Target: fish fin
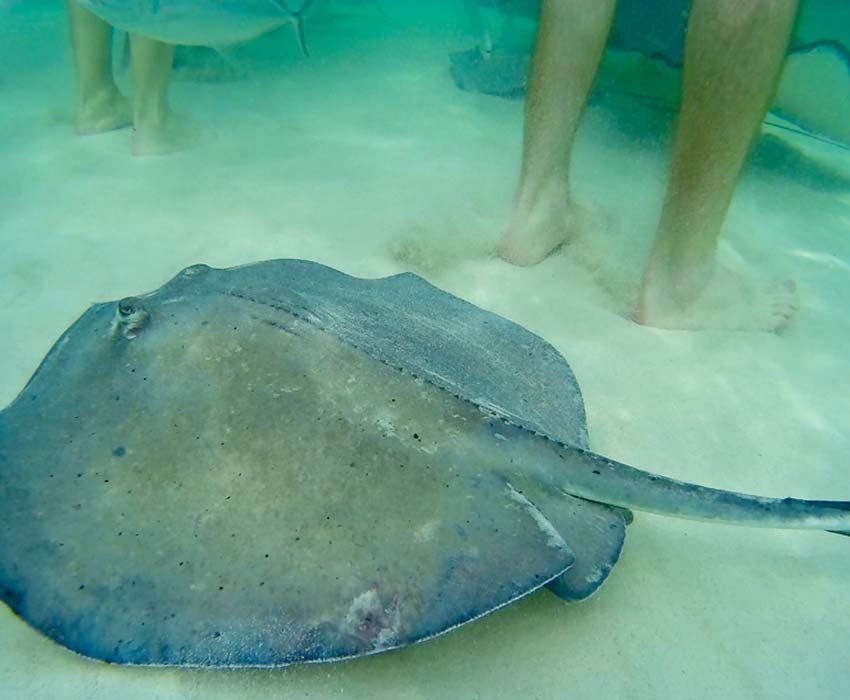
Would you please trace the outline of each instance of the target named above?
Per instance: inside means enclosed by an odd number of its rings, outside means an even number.
[[[311,7],[314,3],[314,0],[304,0],[298,10],[291,9],[284,0],[272,0],[283,10],[290,15],[300,50],[305,57],[309,57],[309,51],[307,46],[304,28],[304,15]]]
[[[557,531],[574,555],[575,561],[571,567],[548,583],[548,589],[567,602],[583,601],[597,591],[607,578],[619,558],[625,536],[625,527],[631,519],[631,511],[574,497],[567,493],[529,479],[524,480],[516,479],[517,484]]]

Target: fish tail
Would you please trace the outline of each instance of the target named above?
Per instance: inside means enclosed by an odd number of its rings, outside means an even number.
[[[309,52],[306,40],[304,25],[304,16],[314,3],[314,0],[304,0],[299,9],[295,10],[290,8],[284,0],[272,0],[277,4],[290,16],[296,35],[300,50],[305,57],[309,57]]]
[[[561,467],[555,471],[561,478],[561,488],[575,496],[635,510],[689,519],[757,527],[784,529],[819,529],[850,537],[850,501],[830,501],[764,497],[713,488],[681,481],[643,471],[585,451],[562,447],[559,451]]]

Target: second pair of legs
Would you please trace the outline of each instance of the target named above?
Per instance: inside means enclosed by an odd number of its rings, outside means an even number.
[[[712,328],[774,330],[784,325],[797,308],[797,294],[791,282],[761,287],[722,268],[715,260],[718,241],[739,175],[774,94],[797,11],[797,0],[693,0],[686,35],[681,104],[675,133],[668,186],[651,256],[645,271],[633,319],[642,324],[675,329]],[[614,16],[616,0],[543,0],[526,108],[522,172],[511,225],[501,242],[500,256],[516,265],[534,265],[577,234],[586,221],[582,208],[573,199],[570,183],[570,160],[579,121],[598,68]]]

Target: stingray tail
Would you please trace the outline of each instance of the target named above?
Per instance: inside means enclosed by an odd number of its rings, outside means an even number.
[[[284,11],[290,16],[296,35],[300,50],[305,57],[309,57],[309,53],[304,28],[304,16],[313,4],[315,0],[304,0],[298,10],[291,9],[284,0],[273,0]]]
[[[578,497],[631,509],[682,518],[756,527],[784,529],[819,529],[850,537],[850,501],[833,501],[786,498],[769,498],[723,490],[680,481],[643,471],[589,452],[561,446],[557,449],[561,465],[555,472],[555,478],[563,490]]]

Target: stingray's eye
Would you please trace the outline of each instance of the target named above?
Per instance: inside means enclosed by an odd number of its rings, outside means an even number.
[[[186,277],[189,277],[197,275],[208,272],[211,268],[207,265],[202,263],[193,265],[184,269],[181,274]]]
[[[119,315],[123,317],[128,317],[136,312],[136,299],[129,297],[119,301],[117,310]]]
[[[151,315],[137,299],[132,297],[128,297],[118,302],[114,319],[113,318],[112,331],[113,335],[119,332],[125,337],[129,339],[135,338],[139,332],[147,326],[150,320]]]

